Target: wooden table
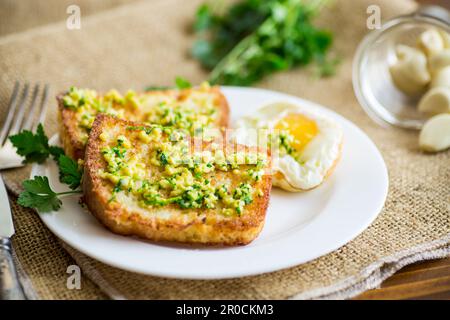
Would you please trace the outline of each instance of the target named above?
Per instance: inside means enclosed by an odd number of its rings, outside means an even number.
[[[441,299],[450,300],[450,256],[449,258],[418,263],[408,266],[402,269],[382,283],[381,288],[368,291],[356,297],[357,300],[366,299],[376,300],[385,299]]]

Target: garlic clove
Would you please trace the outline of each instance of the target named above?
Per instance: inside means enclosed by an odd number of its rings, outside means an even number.
[[[425,55],[418,49],[399,44],[396,48],[396,52],[398,60],[395,64],[390,67],[390,72],[394,83],[399,89],[408,94],[415,95],[423,92],[430,81],[430,75],[427,68],[427,60]]]
[[[418,106],[418,110],[423,113],[431,115],[434,115],[442,113],[450,113],[450,87],[436,87],[429,90],[421,99]]]
[[[419,139],[419,145],[422,150],[429,152],[435,152],[442,151],[450,147],[450,114],[441,114],[433,117],[428,120],[423,127],[420,134]]]
[[[450,47],[450,34],[448,32],[441,30],[439,30],[439,33],[441,37],[443,40],[444,48],[449,49]]]
[[[431,87],[450,87],[450,66],[448,66],[441,69],[434,74],[433,73],[433,78],[431,83]]]
[[[437,29],[429,29],[420,34],[418,40],[418,46],[424,51],[426,55],[430,56],[439,52],[443,50],[444,48],[444,40],[440,33]]]
[[[436,74],[439,70],[445,67],[450,65],[450,49],[445,49],[435,54],[430,57],[428,61],[429,65],[430,72],[432,75]]]

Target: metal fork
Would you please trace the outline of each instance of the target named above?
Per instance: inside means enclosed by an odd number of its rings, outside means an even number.
[[[27,83],[23,86],[16,80],[8,106],[6,118],[1,128],[0,135],[0,170],[10,168],[20,167],[24,165],[21,157],[17,155],[16,151],[8,137],[17,133],[22,130],[30,130],[35,131],[37,125],[45,120],[46,108],[46,104],[49,88],[46,84],[43,89],[37,84],[33,87],[30,101],[30,85]],[[0,299],[27,299],[19,281],[12,257],[12,248],[10,239],[14,233],[14,229],[7,195],[0,173],[0,200],[1,198],[0,207],[1,208],[0,217]]]
[[[23,87],[20,82],[16,81],[8,106],[7,112],[7,116],[0,132],[0,170],[19,167],[23,166],[22,158],[16,152],[8,137],[17,133],[22,130],[35,130],[38,124],[44,122],[47,108],[46,103],[48,96],[49,86],[45,85],[42,90],[39,84],[34,85],[31,95],[30,101],[30,86],[27,82]]]

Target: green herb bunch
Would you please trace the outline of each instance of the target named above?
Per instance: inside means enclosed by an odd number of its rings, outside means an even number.
[[[213,84],[236,85],[244,86],[249,85],[276,71],[286,70],[299,66],[306,65],[314,61],[323,66],[319,70],[319,75],[329,75],[333,73],[335,61],[327,61],[326,54],[332,43],[332,33],[315,27],[312,23],[313,19],[323,6],[327,0],[243,0],[231,6],[224,14],[215,14],[212,5],[204,4],[198,9],[194,25],[194,29],[199,39],[195,43],[192,49],[192,54],[206,68],[212,70],[208,81]]]
[[[28,130],[24,130],[17,134],[9,137],[18,154],[24,157],[24,163],[34,163],[32,162],[42,163],[51,155],[58,165],[60,182],[68,185],[71,191],[57,193],[51,189],[48,178],[44,176],[36,176],[32,179],[23,181],[24,191],[19,195],[18,202],[21,206],[33,208],[40,212],[46,212],[59,209],[62,203],[59,197],[65,195],[82,193],[78,189],[81,183],[82,175],[82,170],[76,161],[65,155],[63,149],[59,147],[49,145],[48,138],[45,133],[42,124],[39,124],[35,133]]]

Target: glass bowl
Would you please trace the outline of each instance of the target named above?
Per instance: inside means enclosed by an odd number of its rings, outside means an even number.
[[[380,124],[387,124],[410,129],[421,129],[427,118],[416,110],[420,97],[412,97],[405,94],[395,86],[391,78],[389,68],[396,60],[395,46],[401,44],[412,46],[416,45],[417,37],[424,31],[431,28],[438,28],[450,33],[450,25],[445,19],[430,15],[426,12],[418,12],[411,15],[397,17],[384,23],[381,28],[370,33],[363,39],[358,48],[353,63],[353,85],[356,96],[360,104],[370,117]]]

